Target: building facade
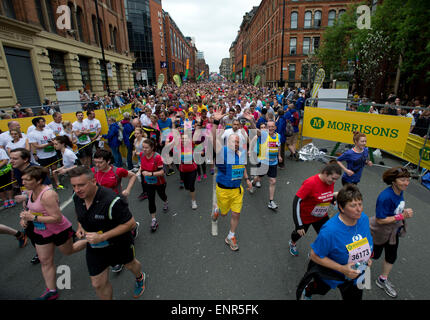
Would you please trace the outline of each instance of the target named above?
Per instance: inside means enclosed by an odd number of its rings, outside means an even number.
[[[231,65],[230,58],[223,58],[221,62],[220,69],[219,73],[228,79],[232,78],[231,77]]]
[[[348,5],[359,1],[353,0],[306,1],[302,0],[262,0],[259,6],[245,15],[242,22],[234,48],[235,56],[236,72],[242,69],[243,55],[247,54],[245,81],[253,82],[257,74],[261,76],[261,85],[277,86],[281,78],[289,86],[309,86],[318,67],[313,55],[320,45],[322,36],[326,28],[331,25],[345,12]]]
[[[129,51],[124,4],[124,0],[98,0],[98,20],[95,1],[73,0],[2,0],[0,8],[0,107],[10,107],[19,101],[25,106],[39,106],[45,97],[55,101],[57,91],[71,91],[87,89],[99,95],[107,94],[108,85],[110,90],[126,89],[133,85],[131,69],[134,58]],[[57,12],[58,6],[67,6],[70,11],[70,26],[67,25],[67,10]],[[108,71],[102,59],[101,44],[103,45]]]

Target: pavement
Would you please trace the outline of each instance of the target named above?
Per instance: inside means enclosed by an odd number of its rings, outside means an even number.
[[[161,200],[157,198],[159,229],[154,233],[150,233],[150,219],[147,200],[140,201],[136,198],[141,192],[140,182],[136,183],[129,197],[129,206],[136,220],[140,222],[139,235],[135,242],[136,255],[147,275],[146,290],[140,300],[294,300],[296,287],[306,270],[310,245],[317,235],[311,227],[304,238],[298,242],[299,257],[292,257],[289,252],[288,242],[294,226],[292,215],[292,201],[297,190],[305,179],[317,173],[325,164],[320,161],[287,161],[285,170],[279,170],[275,198],[279,208],[275,211],[267,208],[268,196],[268,179],[263,177],[262,187],[253,194],[245,191],[244,202],[237,234],[240,250],[234,253],[224,242],[229,230],[229,217],[219,218],[218,226],[219,230],[218,236],[212,236],[210,215],[213,195],[213,177],[208,173],[208,179],[196,183],[198,210],[192,210],[190,198],[186,191],[179,189],[179,173],[167,178],[167,192],[169,203],[169,211],[163,214]],[[423,247],[430,237],[426,226],[430,223],[430,191],[413,179],[405,194],[406,206],[414,209],[414,217],[408,221],[407,237],[401,239],[396,262],[390,277],[398,290],[398,300],[430,300],[430,278],[423,275],[430,266],[430,251]],[[36,251],[31,244],[20,250],[14,237],[0,234],[0,299],[32,300],[41,294],[45,288],[40,266],[29,264]],[[71,288],[60,290],[60,300],[97,300],[90,282],[85,260],[85,250],[71,256],[64,256],[56,249],[55,266],[69,266],[71,273]],[[359,187],[364,197],[364,212],[370,217],[374,215],[377,196],[386,187],[381,178],[385,169],[377,166],[365,168]],[[111,273],[110,278],[114,291],[114,300],[132,300],[134,276],[124,269],[120,274]],[[373,283],[382,268],[382,260],[375,261],[371,269],[372,287],[363,294],[363,300],[393,300]],[[63,213],[72,223],[75,230],[77,226],[73,202],[66,206],[66,202],[72,195],[71,185],[66,182],[66,189],[59,192],[61,204],[65,206]],[[0,210],[0,223],[19,229],[19,207]],[[338,290],[332,290],[324,297],[314,296],[315,300],[342,299]],[[384,163],[388,166],[403,164],[400,160],[384,154]],[[315,141],[319,147],[331,147],[335,144],[325,141]],[[339,180],[334,187],[338,191],[342,184]],[[335,207],[330,211],[335,214]]]

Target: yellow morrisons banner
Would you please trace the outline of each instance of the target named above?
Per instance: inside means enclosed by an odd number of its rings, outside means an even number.
[[[367,135],[367,146],[375,148],[380,148],[384,150],[402,152],[404,151],[409,133],[411,123],[411,119],[406,117],[373,114],[341,110],[305,107],[303,123],[303,136],[307,137],[311,137],[339,142],[352,144],[353,131],[358,131]]]
[[[405,149],[401,152],[396,152],[392,151],[388,152],[396,156],[414,164],[418,165],[420,158],[421,154],[421,158],[420,167],[425,168],[430,170],[430,143],[429,139],[424,147],[425,139],[421,137],[414,134],[409,134],[406,145]]]
[[[112,117],[116,119],[116,121],[120,121],[124,119],[123,114],[123,113],[127,112],[131,114],[132,114],[133,110],[132,109],[132,104],[128,104],[126,105],[119,107],[121,108],[110,109],[106,109],[106,113],[107,117]]]

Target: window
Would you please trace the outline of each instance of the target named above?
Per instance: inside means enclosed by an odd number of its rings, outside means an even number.
[[[328,26],[333,26],[334,24],[334,22],[336,18],[336,11],[334,10],[330,10],[328,16]]]
[[[80,67],[81,71],[81,75],[84,89],[87,90],[92,90],[90,77],[89,64],[89,60],[87,57],[79,56]]]
[[[288,77],[290,81],[294,81],[295,80],[295,76],[296,66],[295,64],[289,64],[288,71]]]
[[[106,4],[108,8],[112,9],[112,0],[106,0]]]
[[[97,20],[95,16],[93,14],[92,17],[92,21],[93,29],[94,39],[97,45],[100,45],[100,40],[98,30]]]
[[[83,24],[83,13],[81,7],[78,6],[77,9],[76,13],[77,25],[78,33],[80,41],[84,41]]]
[[[54,12],[52,2],[51,0],[42,0],[45,1],[45,2],[47,10],[49,22],[50,24],[50,31],[54,33],[57,33],[56,21],[56,17],[54,14]]]
[[[103,61],[101,60],[99,60],[100,66],[101,78],[103,85],[103,90],[106,91],[107,89],[107,70],[105,65]]]
[[[321,11],[317,10],[316,12],[315,10],[314,17],[314,26],[315,28],[319,28],[321,25]]]
[[[113,32],[113,36],[112,40],[113,42],[114,50],[118,52],[117,42],[118,36],[118,32],[116,27],[114,27]]]
[[[309,37],[305,37],[303,40],[303,54],[305,55],[309,54],[310,50],[310,39]]]
[[[37,13],[40,24],[41,25],[43,29],[47,30],[47,26],[44,19],[43,14],[41,0],[35,0],[35,6]]]
[[[314,51],[317,50],[319,48],[320,42],[320,37],[314,37],[312,40],[312,53],[316,52]]]
[[[119,89],[122,89],[121,73],[120,70],[120,64],[116,63],[115,66],[116,70],[116,74],[118,86]]]
[[[297,39],[295,38],[290,38],[290,55],[296,55],[296,53]]]
[[[340,20],[340,17],[347,11],[343,9],[342,9],[340,10],[339,11],[338,17]]]
[[[67,91],[68,89],[68,85],[65,67],[64,60],[64,53],[56,51],[49,50],[49,56],[51,69],[52,71],[53,79],[56,91]]]
[[[298,13],[296,12],[292,12],[291,15],[291,29],[297,29],[298,25]]]
[[[171,48],[171,54],[173,58],[174,55],[174,49],[173,36],[173,32],[174,31],[170,30],[170,34]]]
[[[70,18],[71,24],[71,29],[76,31],[77,29],[75,24],[74,15],[74,4],[70,2],[68,2],[67,6],[69,7],[71,16]],[[74,33],[73,36],[76,40],[77,36],[76,33]]]
[[[312,24],[312,12],[310,11],[306,11],[305,14],[304,24],[304,28],[311,28]]]
[[[2,1],[3,9],[3,14],[8,17],[14,19],[16,19],[16,16],[13,4],[13,0],[4,0]]]

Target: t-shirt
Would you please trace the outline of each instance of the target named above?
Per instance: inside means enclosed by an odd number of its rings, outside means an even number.
[[[341,155],[337,159],[337,161],[346,161],[347,165],[347,168],[355,173],[351,176],[348,176],[345,172],[341,178],[348,183],[356,183],[360,182],[361,177],[364,166],[365,167],[368,156],[368,148],[364,148],[363,152],[359,153],[352,148]]]
[[[59,136],[64,135],[64,128],[62,122],[58,123],[54,122],[56,121],[51,121],[47,126],[49,129],[53,131],[56,136]]]
[[[278,157],[280,142],[280,138],[279,134],[275,132],[274,136],[270,136],[270,134],[263,131],[261,136],[260,153],[260,159],[261,163],[268,165],[278,165]]]
[[[111,167],[109,171],[105,172],[99,171],[94,167],[90,170],[92,170],[95,176],[97,183],[101,186],[111,189],[117,194],[119,194],[121,185],[121,178],[124,178],[128,176],[128,171],[123,168],[116,168],[116,169],[115,173],[113,167]]]
[[[0,161],[4,160],[8,160],[10,159],[6,152],[3,148],[0,148]]]
[[[91,120],[87,118],[83,120],[83,122],[90,132],[89,136],[90,138],[94,138],[96,136],[97,132],[100,128],[101,131],[101,124],[99,120],[97,119],[95,119]]]
[[[66,148],[63,154],[62,153],[62,158],[63,164],[65,168],[69,168],[73,166],[75,163],[77,159],[77,157],[73,151],[67,148]]]
[[[118,196],[110,189],[99,186],[94,199],[89,209],[86,208],[85,200],[81,199],[76,195],[73,196],[74,203],[78,221],[86,232],[98,232],[105,233],[115,228],[120,225],[128,222],[133,217],[126,202]],[[103,247],[106,247],[118,244],[133,243],[131,232],[127,232],[116,237],[110,239],[105,242],[97,244],[95,250],[103,250]],[[87,248],[92,250],[92,246],[88,244]]]
[[[216,182],[230,188],[239,188],[244,174],[246,161],[246,152],[242,152],[240,157],[237,153],[226,146],[224,146],[217,155],[216,160],[216,164],[218,171],[216,178]],[[217,163],[221,161],[224,163]]]
[[[22,179],[23,172],[26,168],[23,171],[21,171],[15,168],[16,169],[13,169],[14,174],[14,178],[15,178],[18,184],[21,188],[23,188],[23,184]],[[51,183],[51,182],[48,175],[46,177],[42,184],[45,185],[50,185]],[[27,168],[33,166],[38,166],[38,165],[33,163],[29,163],[29,165]]]
[[[231,120],[229,117],[230,116],[225,116],[221,121],[221,123],[224,127],[226,130],[232,128],[233,122],[235,120],[234,116]]]
[[[158,125],[162,135],[162,141],[165,141],[167,137],[170,133],[172,126],[172,122],[171,118],[168,118],[164,121],[163,122],[160,118],[158,121]]]
[[[27,138],[23,136],[19,141],[15,143],[15,142],[12,141],[8,142],[5,148],[7,150],[13,150],[19,148],[25,148],[26,143],[27,139]]]
[[[330,185],[326,184],[320,179],[318,174],[317,174],[305,180],[299,190],[297,191],[296,196],[303,200],[300,203],[300,217],[301,221],[300,225],[306,224],[310,224],[314,222],[318,221],[326,216],[328,211],[329,206],[333,198],[334,184]]]
[[[163,160],[160,154],[156,153],[150,158],[149,159],[142,153],[140,154],[141,164],[141,171],[156,172],[162,169],[163,169]],[[166,179],[165,179],[164,175],[158,177],[150,176],[144,176],[143,179],[145,184],[154,185],[161,185],[166,183]]]
[[[84,121],[80,122],[79,121],[75,121],[72,125],[72,130],[75,131],[84,131],[89,129],[89,128],[85,123]],[[88,135],[84,134],[86,135],[77,136],[78,142],[77,140],[77,144],[82,145],[84,145],[90,143],[91,141]]]
[[[197,170],[197,165],[194,161],[193,156],[193,147],[191,146],[185,146],[181,143],[181,162],[179,166],[180,173],[181,172],[191,172]]]
[[[312,249],[318,257],[322,258],[326,257],[342,265],[355,262],[366,262],[370,259],[373,249],[373,239],[371,235],[369,224],[369,219],[363,211],[355,226],[347,226],[339,219],[339,213],[326,222],[322,227],[316,239],[311,245]],[[343,282],[335,280],[321,279],[325,282],[333,289]]]
[[[402,213],[405,207],[405,203],[402,191],[400,195],[396,194],[391,186],[390,186],[380,193],[377,199],[376,206],[376,219],[383,219],[394,216],[398,214]]]
[[[9,131],[7,131],[0,134],[0,146],[6,149],[7,149],[7,144],[13,140],[11,136]],[[27,138],[27,135],[23,133],[22,132],[22,137],[23,139]]]
[[[52,130],[48,129],[49,128],[45,128],[41,131],[36,129],[31,132],[28,137],[29,143],[36,143],[40,145],[46,144],[50,141],[52,141],[55,137],[55,135]],[[37,152],[37,157],[40,159],[47,159],[56,156],[56,152],[53,146],[48,146],[41,149],[37,149],[36,154]]]

